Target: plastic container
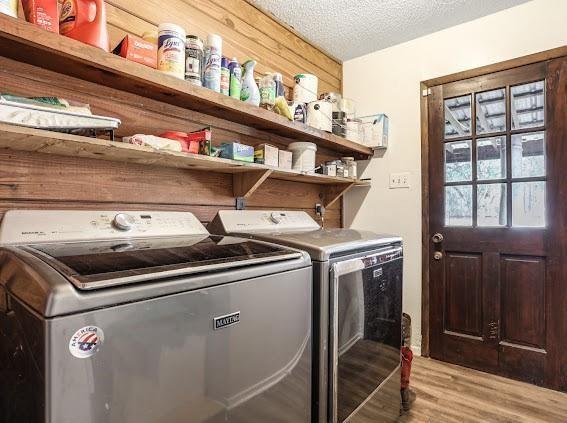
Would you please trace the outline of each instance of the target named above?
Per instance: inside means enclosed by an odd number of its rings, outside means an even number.
[[[233,58],[229,64],[230,79],[230,83],[229,94],[231,98],[240,99],[241,94],[242,78],[242,68],[236,58]]]
[[[204,47],[203,42],[197,35],[186,35],[185,58],[185,79],[196,85],[202,85],[201,77],[203,68],[204,58]]]
[[[347,169],[348,173],[348,177],[352,178],[353,179],[357,179],[358,172],[357,169],[357,164],[354,158],[355,157],[342,157],[341,159]]]
[[[355,107],[355,101],[344,97],[339,100],[339,110],[345,113],[346,118],[349,119],[354,119],[356,110]]]
[[[184,80],[185,74],[185,45],[186,35],[184,29],[177,25],[169,23],[164,23],[159,25],[158,30],[158,70],[165,73]]]
[[[143,33],[141,38],[146,41],[149,42],[154,43],[157,47],[158,41],[158,31],[147,31]]]
[[[242,65],[243,71],[242,79],[241,96],[241,100],[247,103],[259,106],[260,102],[260,98],[259,89],[257,84],[254,78],[254,68],[257,62],[253,60],[248,60]]]
[[[59,30],[61,34],[93,46],[98,47],[108,52],[110,51],[106,17],[106,6],[104,0],[62,0],[59,18]]]
[[[204,69],[203,86],[217,92],[221,93],[221,69],[222,47],[222,37],[215,34],[209,34],[207,38],[207,46],[205,54],[205,62]]]
[[[295,170],[308,173],[315,173],[315,168],[317,145],[313,143],[307,142],[295,142],[288,145],[288,150],[292,152],[292,168]]]
[[[360,119],[347,119],[346,128],[346,138],[352,141],[356,142],[360,142],[363,135],[361,123]]]
[[[273,73],[273,79],[276,85],[276,97],[281,97],[279,96],[285,97],[285,90],[283,82],[283,77],[281,73],[275,72],[277,73]]]
[[[276,84],[273,78],[273,74],[266,74],[260,81],[259,87],[260,97],[260,107],[269,110],[273,110],[275,102],[276,94]]]
[[[230,77],[229,62],[226,57],[222,57],[221,62],[220,88],[220,93],[228,96],[230,91]]]
[[[316,101],[318,98],[318,80],[317,76],[310,74],[299,74],[294,77],[295,81],[293,96],[293,101],[301,103],[308,103]]]
[[[18,0],[0,0],[0,13],[8,15],[12,17],[16,18],[18,14]]]

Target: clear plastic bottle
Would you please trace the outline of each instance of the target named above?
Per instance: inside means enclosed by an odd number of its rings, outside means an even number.
[[[283,78],[281,73],[277,72],[273,74],[273,79],[276,85],[276,97],[280,97],[281,96],[285,97],[285,91],[283,83]]]
[[[268,110],[272,110],[275,104],[276,92],[276,84],[273,78],[273,74],[267,73],[260,81],[259,87],[260,95],[260,107],[264,108]]]

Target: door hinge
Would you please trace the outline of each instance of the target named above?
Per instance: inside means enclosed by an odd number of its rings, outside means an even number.
[[[488,339],[498,339],[499,335],[499,321],[496,321],[488,323]]]
[[[432,92],[431,88],[427,88],[422,90],[422,96],[425,97],[431,94],[432,94]]]

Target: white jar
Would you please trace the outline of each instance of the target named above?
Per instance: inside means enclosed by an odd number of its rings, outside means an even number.
[[[159,25],[158,30],[158,42],[157,65],[158,70],[181,79],[185,79],[185,49],[186,35],[184,29],[177,25],[169,23],[164,23]]]
[[[313,143],[307,142],[296,142],[289,144],[288,148],[292,153],[292,168],[295,170],[304,172],[309,173],[315,173],[316,153],[317,149],[317,145]]]
[[[342,157],[341,159],[345,165],[348,171],[348,177],[352,179],[357,179],[357,173],[358,175],[357,168],[357,164],[354,158],[355,157]]]

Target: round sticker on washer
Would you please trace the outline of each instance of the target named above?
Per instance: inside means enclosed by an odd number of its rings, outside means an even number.
[[[69,342],[69,350],[74,357],[81,358],[88,358],[94,355],[99,350],[103,343],[104,339],[104,334],[101,328],[94,326],[86,326],[76,331]]]

